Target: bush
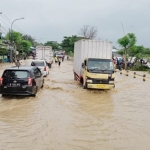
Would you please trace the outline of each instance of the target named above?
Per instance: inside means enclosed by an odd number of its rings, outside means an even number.
[[[73,53],[71,51],[67,54],[71,57],[73,57]]]
[[[8,54],[8,50],[4,48],[0,48],[0,55],[7,55]]]
[[[150,72],[150,69],[145,66],[143,66],[140,64],[136,64],[136,66],[134,66],[131,68],[129,68],[130,70],[135,71],[148,71],[149,70]]]

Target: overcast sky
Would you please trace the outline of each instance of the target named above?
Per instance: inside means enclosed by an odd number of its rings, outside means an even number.
[[[106,39],[113,42],[113,45],[119,48],[117,42],[118,38],[124,37],[123,26],[124,28],[125,34],[130,33],[134,33],[137,38],[137,45],[142,45],[150,48],[150,0],[0,0],[0,12],[3,12],[0,15],[0,22],[2,26],[2,31],[5,33],[11,26],[12,21],[18,18],[24,17],[25,19],[17,21],[13,24],[13,29],[22,33],[30,35],[36,39],[39,43],[39,41],[43,43],[47,41],[56,41],[59,43],[62,41],[64,36],[78,35],[81,28],[85,25],[94,26],[98,31],[98,38],[102,39]]]

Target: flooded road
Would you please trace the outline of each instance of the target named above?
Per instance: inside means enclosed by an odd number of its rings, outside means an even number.
[[[150,78],[143,82],[142,77],[138,76],[134,79],[132,74],[129,74],[129,76],[121,75],[117,71],[116,76],[116,88],[110,91],[86,90],[82,89],[82,86],[73,80],[72,61],[64,61],[59,68],[57,64],[54,63],[49,75],[45,79],[45,84],[43,89],[38,92],[36,97],[8,97],[4,98],[0,96],[0,150],[150,150],[150,144],[150,94],[149,90],[150,84]],[[4,66],[0,63],[0,74],[2,73],[4,68],[5,68],[11,65],[9,63]]]

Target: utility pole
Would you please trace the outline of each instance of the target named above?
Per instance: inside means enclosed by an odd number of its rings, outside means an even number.
[[[122,22],[121,23],[124,34],[125,37],[125,32]]]
[[[23,18],[17,18],[19,19],[15,19],[11,24],[11,47],[13,44],[13,38],[12,40],[13,34],[13,32],[12,27],[14,22],[18,20],[25,19]],[[14,43],[15,46],[14,51],[14,61],[16,61],[16,45]],[[13,47],[14,47],[14,46],[13,46]]]
[[[1,27],[1,23],[0,25],[0,44],[2,44],[2,34]]]
[[[125,47],[124,52],[124,57],[123,55],[124,59],[125,65],[125,71],[127,68],[127,47]],[[124,28],[122,23],[121,21],[123,32],[124,32],[124,36],[126,36]]]

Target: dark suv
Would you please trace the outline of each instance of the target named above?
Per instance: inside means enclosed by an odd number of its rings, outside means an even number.
[[[17,67],[13,67],[6,69],[3,73],[2,77],[0,79],[0,94],[2,94],[2,96],[11,95],[30,95],[35,96],[38,90],[38,89],[43,87],[44,81],[43,76],[39,68],[35,66],[20,66],[19,68]]]

